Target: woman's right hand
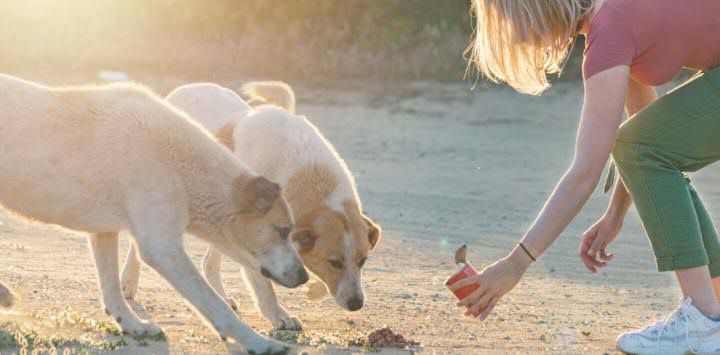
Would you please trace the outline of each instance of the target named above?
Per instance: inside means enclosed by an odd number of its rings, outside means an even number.
[[[466,286],[474,284],[477,285],[477,289],[457,303],[457,306],[467,308],[465,312],[465,316],[474,316],[483,321],[490,313],[501,298],[516,286],[523,275],[532,262],[526,253],[517,246],[508,256],[499,260],[493,264],[485,268],[476,275],[462,279],[449,286],[451,291],[455,291]]]
[[[623,216],[615,214],[607,213],[602,217],[583,234],[582,241],[579,251],[579,256],[590,272],[596,273],[598,268],[606,267],[609,261],[613,259],[614,253],[606,253],[606,248],[616,237],[620,232],[623,222]]]

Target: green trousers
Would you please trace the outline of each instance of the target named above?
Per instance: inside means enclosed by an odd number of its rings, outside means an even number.
[[[658,271],[676,270],[708,265],[712,277],[720,276],[720,242],[715,228],[707,211],[685,172],[696,171],[720,159],[720,68],[697,75],[687,82],[657,100],[639,112],[621,126],[612,154],[616,166],[624,183],[631,195],[655,254]]]

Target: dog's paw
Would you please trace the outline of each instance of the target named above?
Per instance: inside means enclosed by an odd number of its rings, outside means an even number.
[[[132,272],[128,272],[124,269],[121,276],[121,288],[124,298],[130,300],[134,300],[138,290],[139,275]]]
[[[303,329],[303,323],[297,318],[286,313],[283,315],[270,320],[274,330],[279,330],[300,331]]]
[[[128,300],[134,300],[135,297],[137,292],[137,288],[123,286],[122,289],[122,293],[124,298]]]
[[[12,306],[15,298],[13,294],[10,290],[10,289],[5,286],[1,283],[0,284],[0,307],[3,307],[8,308]]]
[[[281,342],[275,340],[269,339],[259,338],[243,345],[248,353],[252,355],[275,355],[294,354],[295,352],[292,348],[285,344]]]
[[[118,322],[123,333],[131,335],[140,336],[146,335],[147,336],[155,336],[163,333],[162,329],[156,325],[148,321],[143,320],[133,321],[127,321],[120,319]]]

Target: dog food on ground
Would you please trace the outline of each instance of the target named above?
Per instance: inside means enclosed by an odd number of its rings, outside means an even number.
[[[373,347],[377,348],[388,347],[403,348],[419,346],[421,343],[405,338],[402,334],[396,333],[388,327],[383,327],[385,328],[378,329],[372,332],[366,337],[357,338],[354,343],[355,345]]]

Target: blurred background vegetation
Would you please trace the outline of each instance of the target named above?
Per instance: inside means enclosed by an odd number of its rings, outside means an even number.
[[[63,70],[72,71],[105,69],[162,73],[181,73],[191,76],[269,77],[286,80],[291,79],[409,79],[462,80],[466,66],[463,53],[471,34],[472,26],[469,10],[470,0],[65,0],[0,1],[0,70],[5,71],[29,70],[43,72]],[[565,77],[576,78],[579,65],[571,63]],[[579,62],[576,55],[570,62]]]

